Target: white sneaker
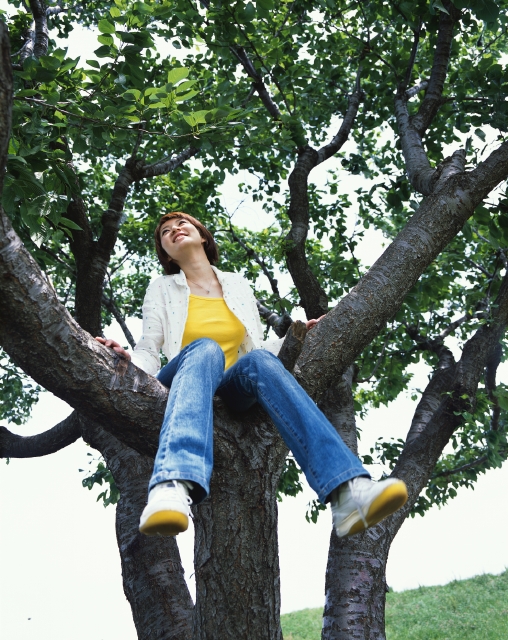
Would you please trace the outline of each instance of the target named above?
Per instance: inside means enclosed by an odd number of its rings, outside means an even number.
[[[147,505],[143,511],[140,519],[139,532],[149,536],[159,535],[164,536],[174,536],[188,529],[188,519],[191,515],[190,508],[192,501],[189,495],[189,482],[172,480],[155,485],[149,494]]]
[[[407,500],[407,487],[403,481],[395,478],[390,478],[377,482],[365,477],[360,476],[340,485],[331,493],[331,507],[334,525],[338,536],[343,537],[356,534],[376,524],[403,506]]]

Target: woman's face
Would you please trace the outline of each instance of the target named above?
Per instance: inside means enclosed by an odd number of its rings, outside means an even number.
[[[179,258],[201,247],[205,241],[201,236],[197,228],[191,223],[183,218],[172,218],[163,224],[160,230],[161,245],[171,259],[178,263]]]

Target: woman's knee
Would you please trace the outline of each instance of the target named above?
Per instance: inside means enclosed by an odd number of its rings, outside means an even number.
[[[222,349],[217,342],[209,338],[201,338],[194,341],[187,346],[194,351],[197,351],[202,357],[213,359],[217,359],[223,362],[224,360],[224,353]]]
[[[257,349],[250,352],[243,357],[239,362],[245,361],[245,365],[255,366],[258,371],[263,372],[278,372],[283,365],[280,360],[269,351],[262,349]]]

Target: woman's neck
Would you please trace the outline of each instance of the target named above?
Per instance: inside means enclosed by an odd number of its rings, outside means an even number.
[[[179,264],[180,268],[185,274],[186,278],[197,281],[204,280],[209,280],[214,278],[214,272],[207,258],[203,259],[199,258],[184,261]]]

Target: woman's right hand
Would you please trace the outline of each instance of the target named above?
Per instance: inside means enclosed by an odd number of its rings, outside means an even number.
[[[96,337],[95,339],[102,344],[107,347],[111,348],[119,355],[129,361],[131,360],[131,356],[129,352],[124,349],[120,344],[113,340],[100,337]]]

